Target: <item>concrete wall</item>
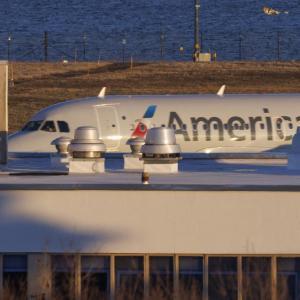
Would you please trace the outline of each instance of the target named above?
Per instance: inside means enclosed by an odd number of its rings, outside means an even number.
[[[219,254],[300,254],[300,204],[298,192],[250,192],[186,191],[79,191],[0,191],[0,252],[64,252],[101,253],[146,253]]]

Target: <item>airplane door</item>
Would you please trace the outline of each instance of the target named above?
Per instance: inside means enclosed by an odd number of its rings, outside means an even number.
[[[117,150],[120,144],[120,131],[118,119],[118,116],[116,108],[112,106],[97,106],[95,107],[96,113],[98,126],[100,130],[100,135],[106,145],[107,149],[113,150]]]

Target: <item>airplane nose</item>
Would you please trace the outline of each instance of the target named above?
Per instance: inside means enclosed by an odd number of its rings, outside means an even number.
[[[8,140],[8,152],[28,152],[32,153],[39,152],[37,153],[48,152],[56,152],[55,147],[50,143],[56,138],[60,136],[58,135],[47,134],[36,132],[28,132],[20,131],[13,134],[9,135]]]
[[[29,135],[24,133],[24,132],[17,132],[8,136],[8,152],[26,152],[35,150],[33,148],[33,147],[31,139]]]
[[[21,144],[22,137],[17,134],[19,133],[14,133],[16,134],[9,135],[8,138],[8,152],[21,152]]]

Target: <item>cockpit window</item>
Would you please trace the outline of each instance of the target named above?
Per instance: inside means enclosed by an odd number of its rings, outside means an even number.
[[[63,121],[57,121],[58,127],[60,132],[70,132],[69,126],[67,122]]]
[[[40,127],[43,121],[41,120],[37,120],[39,121],[29,121],[22,129],[22,131],[37,131]]]
[[[41,128],[42,131],[52,132],[56,132],[56,129],[54,121],[45,121],[45,122]]]

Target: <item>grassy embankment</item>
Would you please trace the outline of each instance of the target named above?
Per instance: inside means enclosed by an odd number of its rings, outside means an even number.
[[[282,93],[289,92],[300,93],[300,62],[278,62],[274,63],[256,62],[240,62],[192,63],[164,63],[135,63],[132,71],[129,64],[106,62],[98,64],[94,62],[84,63],[71,63],[67,64],[57,63],[30,63],[16,62],[9,65],[10,78],[14,77],[14,86],[9,88],[9,122],[10,132],[18,129],[36,112],[42,108],[63,100],[97,95],[102,86],[108,86],[108,94],[165,94],[188,93],[215,93],[222,84],[227,84],[227,93]]]

